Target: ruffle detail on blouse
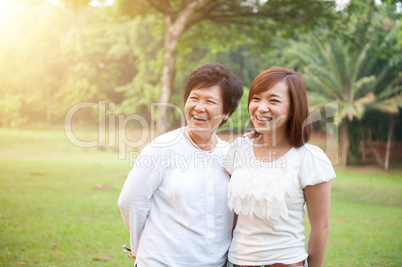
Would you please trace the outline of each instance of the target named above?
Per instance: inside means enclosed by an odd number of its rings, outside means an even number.
[[[298,187],[298,172],[297,174],[298,158],[296,152],[291,150],[286,157],[286,167],[280,168],[262,167],[252,171],[246,168],[239,168],[232,175],[228,190],[229,206],[236,214],[242,213],[246,215],[254,215],[261,219],[268,219],[278,221],[281,217],[287,221],[289,217],[289,212],[285,202],[285,194],[291,196]]]

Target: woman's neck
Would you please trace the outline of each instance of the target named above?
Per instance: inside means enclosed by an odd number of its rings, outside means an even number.
[[[255,139],[253,148],[255,156],[262,162],[273,162],[277,160],[286,154],[292,147],[287,139],[286,135],[282,134],[278,136],[274,136],[264,133],[259,136]]]
[[[289,147],[290,145],[287,135],[284,133],[277,133],[273,132],[275,133],[262,133],[259,137],[258,143],[268,149],[282,148]]]
[[[218,140],[216,136],[216,131],[208,132],[195,132],[191,130],[187,127],[185,127],[184,130],[187,134],[187,136],[192,140],[188,140],[193,143],[194,143],[196,147],[202,150],[209,151],[214,149],[218,141]]]

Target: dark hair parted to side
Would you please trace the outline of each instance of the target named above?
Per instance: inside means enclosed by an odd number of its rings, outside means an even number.
[[[283,67],[273,67],[263,72],[257,76],[251,85],[248,100],[248,105],[249,105],[254,95],[261,93],[270,89],[279,82],[283,81],[287,84],[290,101],[290,105],[289,116],[286,125],[286,131],[289,143],[293,146],[297,148],[308,142],[310,138],[312,128],[309,116],[309,112],[306,89],[304,81],[300,74],[298,73]],[[259,133],[254,130],[250,137],[255,137],[259,136]]]
[[[206,64],[201,66],[197,69],[192,72],[188,78],[186,84],[184,95],[184,102],[186,102],[191,91],[195,89],[217,85],[220,87],[221,94],[223,101],[223,113],[230,116],[236,109],[242,96],[243,92],[243,82],[235,75],[233,71],[224,65],[217,63],[213,64]],[[225,119],[221,124],[222,126],[226,121]]]

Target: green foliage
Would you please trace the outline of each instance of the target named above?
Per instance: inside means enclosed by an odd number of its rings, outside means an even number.
[[[168,53],[188,54],[193,52],[195,43],[200,39],[204,48],[198,49],[200,57],[195,62],[209,57],[204,55],[205,47],[211,47],[210,51],[215,54],[245,47],[242,39],[236,38],[239,33],[243,36],[249,35],[253,39],[258,41],[271,40],[274,35],[285,37],[310,28],[312,26],[316,26],[321,22],[331,20],[329,14],[333,14],[332,3],[319,1],[288,1],[246,2],[238,0],[229,3],[223,0],[213,1],[202,4],[190,11],[189,7],[196,3],[185,1],[164,1],[160,2],[150,1],[136,1],[118,0],[116,4],[118,12],[137,18],[142,15],[151,13],[158,14],[165,20],[165,26],[170,43],[165,43],[166,55],[166,60],[170,61],[164,66],[163,76],[166,83],[162,86],[165,90],[162,95],[167,97],[162,101],[177,101],[179,90],[172,88],[170,81],[174,81],[176,70],[172,65],[176,65],[176,56]],[[148,100],[147,97],[139,99],[135,91],[140,86],[129,84],[118,90],[124,91],[128,97],[125,102],[125,106]],[[190,45],[183,45],[181,41],[177,50],[175,46],[182,34],[191,31],[195,33],[203,32],[207,34],[196,34]],[[151,89],[156,90],[154,83],[150,83],[151,87],[144,85],[145,93]],[[143,83],[149,75],[137,75]],[[184,79],[180,79],[178,83],[181,90]],[[244,71],[244,64],[240,63],[241,75]],[[213,36],[204,42],[206,36],[211,36],[211,32]],[[167,123],[160,120],[162,126]],[[199,23],[201,27],[193,27]],[[286,20],[287,16],[293,20]],[[184,68],[189,64],[183,64]]]
[[[79,8],[81,7],[88,6],[91,1],[92,0],[59,0],[60,2],[65,4],[66,7],[70,9],[76,13],[78,13]]]
[[[132,17],[146,15],[154,13],[150,7],[144,6],[138,4],[137,1],[127,0],[115,0],[115,3],[114,3],[116,11],[120,14]]]
[[[38,8],[28,6],[25,13],[18,13],[14,14],[14,27],[12,32],[0,30],[0,51],[2,58],[0,62],[0,70],[2,74],[2,79],[0,79],[0,97],[4,97],[6,93],[11,94],[22,100],[21,107],[21,114],[31,119],[41,116],[43,120],[51,114],[49,103],[53,102],[59,86],[64,67],[62,63],[62,57],[59,45],[60,38],[63,27],[63,20],[58,17],[59,13],[57,7],[47,6],[42,6]]]
[[[245,87],[243,87],[243,95],[240,102],[238,107],[235,112],[234,112],[226,123],[226,124],[221,127],[219,131],[224,131],[228,130],[236,132],[247,132],[249,129],[249,123],[248,102],[249,88]]]
[[[286,50],[287,57],[293,58],[289,61],[300,68],[309,90],[309,97],[310,103],[315,105],[312,109],[324,106],[328,103],[337,100],[339,110],[336,118],[338,123],[346,123],[355,119],[362,120],[369,110],[374,110],[390,114],[398,114],[401,106],[400,66],[395,66],[393,62],[399,62],[400,48],[397,41],[400,34],[402,24],[390,10],[390,5],[383,3],[377,6],[373,1],[367,1],[367,6],[352,0],[347,9],[341,12],[339,19],[334,27],[334,32],[342,32],[342,34],[334,36],[333,31],[325,31],[321,29],[315,34],[310,34],[297,40],[292,41],[290,48]],[[349,161],[357,162],[358,155],[355,142],[350,142],[351,146],[349,153],[351,157]],[[343,138],[357,137],[359,133],[356,127],[348,127],[353,131]],[[341,140],[345,147],[347,143]]]
[[[24,12],[9,13],[13,22],[0,26],[0,99],[18,99],[19,103],[7,117],[21,116],[22,120],[13,119],[15,125],[20,125],[24,122],[62,122],[67,110],[77,103],[90,101],[96,103],[100,100],[116,103],[117,109],[113,112],[127,114],[138,113],[149,118],[150,104],[159,100],[161,85],[164,45],[164,27],[163,14],[150,6],[141,6],[138,1],[118,0],[111,7],[101,8],[87,7],[88,1],[61,1],[66,4],[65,8],[42,1],[18,1],[25,6]],[[355,82],[355,91],[373,91],[377,99],[370,107],[388,112],[396,110],[400,105],[400,80],[396,79],[400,70],[402,40],[399,34],[401,24],[393,10],[395,6],[385,1],[378,6],[369,2],[352,1],[348,7],[337,15],[336,23],[332,25],[334,17],[333,3],[326,1],[282,1],[250,2],[238,1],[229,2],[219,0],[209,4],[206,9],[214,7],[205,20],[199,21],[187,29],[179,41],[176,54],[176,76],[171,102],[179,107],[183,106],[182,96],[186,79],[190,72],[202,64],[214,62],[222,63],[234,69],[248,87],[260,72],[272,66],[282,65],[301,70],[302,64],[295,62],[296,57],[286,61],[286,39],[292,36],[296,42],[305,42],[301,34],[314,27],[323,38],[334,31],[346,43],[345,47],[352,53],[358,54],[369,40],[372,44],[366,52],[366,60],[361,63],[364,67]],[[361,117],[367,107],[369,97],[350,105],[345,105],[344,109]],[[176,16],[182,9],[183,1],[168,1]],[[314,99],[322,102],[325,98],[316,94]],[[345,72],[352,68],[348,64],[343,64]],[[344,51],[338,50],[333,56],[341,56]],[[353,64],[356,57],[344,58]],[[173,114],[172,120],[180,120],[178,114]],[[193,23],[201,11],[190,18]],[[241,126],[246,122],[241,115]],[[324,30],[331,25],[332,31]]]
[[[354,118],[361,119],[364,114],[366,106],[374,102],[373,94],[366,90],[365,86],[375,81],[375,76],[358,76],[367,58],[367,51],[371,44],[366,45],[364,50],[357,52],[352,52],[347,43],[340,39],[330,39],[325,43],[320,41],[314,37],[310,37],[309,41],[304,43],[300,42],[292,42],[292,46],[288,51],[291,55],[299,59],[304,78],[307,86],[312,92],[309,93],[310,103],[320,107],[334,100],[339,100],[339,115],[337,118],[339,122],[346,118],[350,120]],[[317,103],[312,101],[322,100]]]
[[[104,99],[119,103],[123,101],[123,95],[113,90],[117,87],[123,85],[130,81],[137,70],[135,66],[136,58],[133,52],[133,45],[130,37],[132,24],[130,20],[122,19],[117,21],[106,12],[102,12],[94,8],[80,9],[80,19],[75,22],[65,34],[61,46],[66,62],[70,67],[65,73],[60,97],[64,99],[66,105],[72,105],[82,101],[92,101],[96,102],[100,99]],[[82,85],[86,83],[86,88],[91,88],[87,97],[82,91]],[[68,99],[65,98],[66,94],[71,95]]]
[[[40,5],[27,6],[24,13],[16,13],[13,32],[6,29],[0,29],[0,52],[4,60],[0,60],[0,70],[3,74],[0,80],[0,97],[4,98],[5,93],[13,95],[21,100],[21,116],[27,117],[30,122],[62,122],[68,109],[77,103],[90,101],[96,103],[100,100],[105,100],[119,104],[123,99],[123,94],[114,90],[116,87],[124,85],[131,81],[133,76],[137,71],[135,65],[137,59],[134,54],[130,38],[132,21],[122,18],[118,20],[111,15],[110,9],[95,8],[91,7],[78,9],[77,16],[71,11],[45,3]]]
[[[135,59],[137,72],[128,82],[116,88],[116,91],[123,93],[124,99],[119,107],[117,112],[131,113],[138,112],[144,107],[149,108],[150,104],[158,101],[160,90],[160,80],[162,73],[162,60],[163,34],[157,30],[161,27],[159,18],[155,16],[148,16],[144,18],[136,18],[130,21],[130,28],[129,43],[132,55]]]

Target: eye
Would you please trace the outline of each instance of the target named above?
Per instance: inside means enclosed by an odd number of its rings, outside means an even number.
[[[280,103],[280,101],[276,99],[271,99],[270,102],[279,103]]]
[[[215,104],[215,102],[211,100],[207,100],[207,103],[211,104]]]
[[[261,99],[257,96],[253,96],[252,100],[259,101]]]

